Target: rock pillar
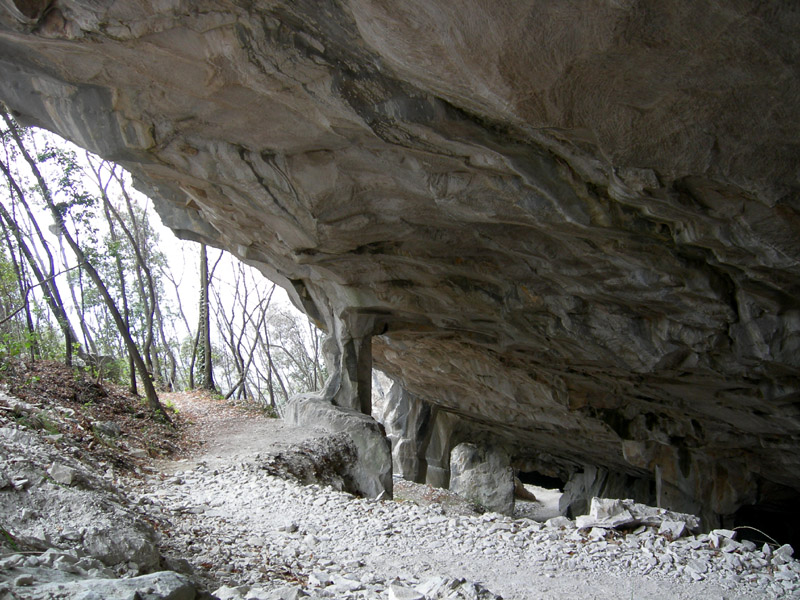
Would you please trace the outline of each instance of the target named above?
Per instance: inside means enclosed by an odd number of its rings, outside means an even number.
[[[368,315],[353,314],[333,318],[328,325],[329,333],[322,346],[329,372],[328,380],[321,391],[292,398],[284,411],[285,421],[299,425],[321,427],[330,431],[349,433],[357,449],[357,464],[353,466],[353,475],[359,492],[367,496],[392,495],[392,467],[391,446],[383,428],[371,415],[371,387],[372,365],[371,343],[374,327],[374,320]]]
[[[450,456],[454,435],[459,418],[450,413],[434,408],[432,412],[431,420],[432,424],[430,437],[425,455],[427,465],[425,482],[435,487],[448,488],[450,483]]]
[[[404,389],[400,384],[395,382],[388,393],[386,410],[383,416],[383,421],[392,444],[393,465],[394,471],[405,479],[419,483],[424,483],[426,479],[427,467],[426,453],[432,432],[432,413],[430,404]]]

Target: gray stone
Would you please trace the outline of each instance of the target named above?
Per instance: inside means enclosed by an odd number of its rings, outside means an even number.
[[[715,529],[710,532],[710,534],[714,534],[718,536],[732,540],[736,540],[737,533],[735,530],[725,529]]]
[[[463,443],[454,448],[451,454],[450,465],[451,471],[450,490],[475,503],[486,510],[507,514],[513,514],[514,504],[514,474],[509,462],[509,456],[501,449],[490,445]]]
[[[327,401],[320,395],[310,394],[293,398],[284,409],[284,417],[288,423],[304,426],[316,426],[335,432],[345,433],[351,437],[356,449],[356,461],[351,465],[350,472],[356,487],[356,491],[368,497],[376,497],[385,492],[390,498],[392,493],[392,464],[391,447],[381,427],[372,417],[351,409],[337,406]]]
[[[27,600],[52,600],[52,598],[72,598],[76,600],[130,600],[136,598],[143,600],[195,600],[196,590],[188,579],[175,573],[166,571],[125,579],[62,579],[44,583],[32,581],[26,585],[23,597]]]
[[[594,527],[613,528],[630,528],[643,525],[657,527],[661,527],[664,522],[682,522],[686,530],[697,531],[700,523],[699,519],[693,515],[669,511],[636,503],[629,499],[624,500],[596,498],[592,498],[590,511],[588,515],[583,515],[576,518],[576,526],[582,529]]]
[[[47,471],[51,478],[58,483],[65,485],[72,485],[78,481],[78,472],[72,468],[55,462]]]
[[[424,596],[431,598],[437,597],[439,595],[446,589],[450,580],[443,577],[433,577],[423,582],[414,589]]]
[[[298,599],[306,596],[305,592],[300,587],[294,586],[284,586],[274,590],[265,596],[265,600],[298,600]],[[246,600],[250,600],[249,596]]]
[[[638,524],[631,513],[621,500],[615,499],[603,499],[594,497],[591,502],[590,514],[576,517],[576,523],[577,527],[583,529],[593,527],[615,528],[625,526],[630,526],[634,524]]]
[[[156,546],[154,532],[150,527],[142,523],[137,522],[121,527],[90,526],[84,534],[82,546],[87,553],[110,566],[125,562],[133,561],[145,569],[151,569],[159,564],[160,556]]]
[[[121,435],[122,431],[120,427],[116,422],[110,421],[97,421],[92,424],[94,430],[100,433],[109,437],[118,437]]]
[[[33,575],[29,574],[24,574],[16,577],[13,582],[14,586],[31,586],[35,580]]]
[[[560,516],[551,518],[546,521],[546,527],[553,529],[574,528],[576,524],[568,518],[563,516]]]
[[[689,559],[687,562],[687,568],[690,569],[696,573],[701,574],[706,573],[709,567],[708,559],[703,560],[699,559]]]
[[[668,536],[670,539],[674,540],[686,535],[687,532],[686,523],[682,521],[672,521],[666,520],[661,523],[658,532],[659,534]]]
[[[324,587],[329,585],[334,582],[331,577],[328,573],[321,571],[314,571],[309,576],[309,584],[319,587]]]
[[[219,600],[244,600],[247,593],[250,589],[250,586],[235,586],[235,587],[224,585],[214,591],[212,595],[216,596]]]
[[[25,555],[14,554],[0,559],[0,570],[7,570],[15,567],[22,563],[25,559]]]
[[[777,496],[800,480],[794,398],[800,346],[797,146],[800,102],[796,89],[799,27],[791,1],[755,11],[749,3],[716,2],[696,12],[675,0],[591,4],[504,2],[494,11],[473,0],[453,11],[449,1],[231,3],[207,12],[184,0],[149,7],[127,2],[2,2],[1,99],[22,122],[46,127],[132,170],[138,187],[152,195],[165,223],[185,238],[225,247],[275,280],[330,336],[328,402],[369,414],[372,360],[410,392],[458,420],[460,442],[475,428],[520,454],[546,454],[567,477],[581,464],[604,466],[615,488],[629,478],[635,500],[701,514],[709,526],[771,488]],[[448,480],[443,453],[428,474],[439,483]],[[651,498],[650,484],[657,478],[663,498]],[[624,496],[611,488],[580,495]]]

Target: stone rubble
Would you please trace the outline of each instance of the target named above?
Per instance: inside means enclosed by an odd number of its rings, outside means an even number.
[[[168,571],[160,572],[161,558],[158,548],[158,534],[128,497],[114,485],[117,478],[113,468],[88,456],[79,457],[80,449],[67,443],[63,435],[49,435],[4,418],[0,427],[0,577],[0,600],[41,599],[128,600],[136,594],[140,600],[191,600],[197,597],[196,585],[184,575]],[[40,428],[42,420],[54,425],[72,419],[75,411],[57,406],[50,410],[19,401],[0,392],[6,414]]]
[[[694,535],[695,518],[619,500],[596,499],[589,514],[574,521],[562,516],[543,522],[491,513],[466,514],[442,505],[365,499],[319,484],[306,485],[276,476],[274,456],[254,456],[248,460],[211,466],[202,462],[169,475],[158,473],[143,480],[118,478],[110,466],[77,459],[75,448],[41,433],[10,424],[0,428],[0,541],[0,600],[60,598],[143,600],[211,598],[198,588],[209,585],[219,600],[295,600],[301,598],[440,600],[528,599],[533,589],[543,598],[585,597],[562,587],[571,578],[586,581],[636,582],[637,586],[671,586],[680,593],[636,597],[788,598],[800,596],[800,566],[790,545],[775,547],[738,539],[738,531],[722,529]],[[557,587],[547,596],[548,581]]]
[[[703,590],[722,591],[725,598],[793,597],[800,594],[800,563],[792,558],[792,547],[759,548],[751,541],[737,541],[736,531],[720,530],[691,536],[692,519],[677,520],[674,513],[663,512],[661,521],[653,519],[627,533],[598,526],[579,528],[576,522],[562,516],[542,523],[526,519],[513,519],[493,512],[480,515],[449,515],[440,507],[401,502],[368,500],[315,484],[304,486],[267,474],[264,459],[258,458],[214,470],[201,463],[166,480],[156,476],[144,485],[140,501],[155,519],[161,519],[172,534],[163,542],[168,553],[185,557],[211,580],[226,583],[217,593],[218,597],[242,600],[293,598],[306,594],[312,598],[369,599],[495,598],[498,592],[506,599],[525,598],[525,583],[510,580],[503,590],[503,572],[534,570],[545,577],[560,577],[565,570],[589,578],[602,575],[617,577],[633,576],[681,583],[705,597]],[[617,501],[638,513],[641,507]]]
[[[151,570],[159,565],[155,530],[130,508],[126,499],[111,483],[114,476],[112,468],[101,474],[92,466],[69,455],[71,447],[59,448],[33,432],[11,425],[0,429],[0,477],[6,484],[0,495],[0,513],[4,530],[14,539],[33,549],[78,549],[85,555],[99,560],[110,567],[135,563],[136,568],[118,567],[121,572]]]
[[[591,501],[589,514],[578,516],[576,520],[576,526],[581,529],[589,529],[593,527],[612,529],[632,528],[643,525],[660,527],[659,533],[669,533],[673,539],[680,537],[689,531],[698,532],[700,527],[700,520],[694,515],[683,513],[678,513],[637,503],[629,499],[624,500],[593,497]]]

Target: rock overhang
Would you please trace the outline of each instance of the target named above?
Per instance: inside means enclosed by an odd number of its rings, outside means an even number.
[[[543,455],[568,473],[589,464],[634,477],[654,478],[657,467],[679,509],[691,501],[713,513],[728,514],[758,498],[760,480],[796,489],[800,480],[800,301],[800,190],[796,139],[800,138],[798,21],[790,9],[736,9],[716,3],[596,3],[586,10],[543,3],[439,3],[326,2],[174,3],[167,8],[124,2],[108,6],[62,1],[28,18],[2,8],[2,99],[17,114],[124,164],[154,199],[166,223],[184,236],[226,248],[287,288],[293,300],[335,336],[342,394],[357,395],[366,381],[357,371],[372,360],[418,397],[458,417],[464,432],[487,432],[506,443],[520,460]]]

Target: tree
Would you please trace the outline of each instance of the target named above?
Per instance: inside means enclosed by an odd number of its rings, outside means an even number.
[[[7,347],[11,344],[24,344],[27,339],[31,360],[35,360],[39,353],[29,298],[31,287],[23,268],[23,264],[18,259],[14,251],[10,233],[4,221],[0,220],[0,225],[6,245],[6,249],[0,248],[0,325],[4,325],[0,330],[0,343]],[[15,317],[24,312],[25,335],[20,328],[13,325]]]
[[[70,208],[70,203],[55,203],[50,187],[43,176],[37,163],[28,151],[16,126],[4,110],[2,114],[20,153],[29,166],[39,186],[39,192],[54,221],[56,231],[66,242],[80,264],[92,281],[111,315],[128,351],[132,355],[136,368],[140,375],[148,404],[152,411],[161,414],[163,418],[170,420],[161,404],[146,365],[112,297],[99,274],[67,227],[65,217]]]
[[[246,400],[253,397],[250,391],[251,371],[256,357],[257,345],[260,340],[275,289],[275,284],[271,284],[266,291],[255,280],[247,281],[244,264],[237,262],[234,268],[233,297],[224,301],[216,289],[214,294],[215,302],[214,306],[217,323],[221,330],[220,334],[228,348],[230,357],[237,375],[236,380],[230,384],[225,397],[229,398],[235,395],[239,399]],[[230,309],[226,311],[226,303]]]
[[[200,356],[202,361],[201,368],[202,381],[201,388],[216,391],[213,375],[212,358],[212,349],[210,319],[210,297],[209,293],[213,269],[209,273],[207,250],[206,244],[201,244],[200,257],[200,298],[198,335]]]
[[[319,351],[320,335],[312,325],[280,308],[280,302],[273,302],[276,289],[253,270],[233,260],[224,273],[233,280],[231,288],[214,274],[225,253],[210,258],[208,247],[201,247],[198,327],[192,327],[180,299],[174,312],[163,288],[169,282],[180,298],[180,285],[168,269],[146,206],[130,187],[126,174],[116,165],[76,151],[48,134],[19,128],[7,114],[2,115],[7,126],[0,131],[0,233],[0,331],[19,354],[21,348],[32,358],[54,354],[38,344],[45,336],[60,346],[59,329],[64,342],[64,358],[70,362],[72,351],[98,371],[98,378],[107,374],[106,363],[122,371],[126,360],[132,392],[141,387],[153,410],[160,410],[156,390],[160,383],[169,388],[188,381],[211,389],[222,388],[227,396],[277,409],[291,394],[318,388],[325,379]],[[52,217],[55,226],[43,226]]]
[[[27,200],[25,193],[12,170],[8,158],[0,161],[0,168],[8,184],[10,198],[15,200],[24,209],[40,247],[45,255],[45,260],[40,257],[35,245],[28,244],[22,232],[26,229],[10,210],[0,203],[0,217],[8,231],[12,233],[19,251],[24,257],[41,289],[45,300],[61,329],[64,337],[65,364],[72,365],[73,344],[77,341],[55,280],[56,275],[54,259],[50,248]],[[21,139],[16,125],[3,110],[2,115],[8,127],[2,137],[7,157],[9,153],[6,143],[7,136],[11,135],[19,146]]]

